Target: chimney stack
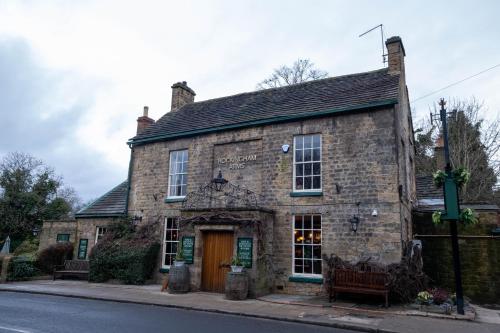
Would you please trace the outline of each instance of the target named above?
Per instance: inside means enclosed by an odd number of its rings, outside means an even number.
[[[148,126],[155,123],[155,120],[151,118],[149,118],[148,114],[149,108],[148,106],[144,106],[143,113],[143,115],[137,119],[137,135],[141,134]]]
[[[400,74],[404,77],[404,64],[405,50],[401,39],[398,35],[387,39],[386,44],[388,56],[388,62],[389,74]]]
[[[436,161],[436,165],[438,169],[444,169],[446,165],[445,161],[444,150],[444,140],[442,135],[440,134],[438,138],[436,139],[435,144],[434,150],[434,154]]]
[[[172,85],[172,94],[171,107],[171,111],[176,111],[185,105],[194,102],[195,93],[192,89],[188,87],[186,81],[181,81],[183,82],[178,82]]]

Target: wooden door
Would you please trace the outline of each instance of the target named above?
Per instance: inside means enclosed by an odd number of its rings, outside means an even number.
[[[230,269],[230,263],[233,253],[233,232],[205,232],[203,236],[203,248],[202,271],[202,290],[207,291],[220,292],[224,292],[226,274]]]

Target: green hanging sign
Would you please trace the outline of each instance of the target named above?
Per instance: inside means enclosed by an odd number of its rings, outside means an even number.
[[[193,236],[184,236],[182,239],[182,246],[184,258],[186,263],[191,265],[194,261],[194,251],[195,237]]]
[[[87,255],[88,239],[80,239],[79,243],[78,252],[78,259],[84,260],[84,258],[85,260]]]
[[[240,260],[245,268],[251,268],[252,266],[253,252],[253,238],[238,238],[237,243],[237,254]]]

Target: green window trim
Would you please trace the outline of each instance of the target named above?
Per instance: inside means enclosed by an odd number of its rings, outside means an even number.
[[[312,277],[294,276],[290,276],[288,280],[289,280],[289,282],[305,283],[322,284],[323,282],[323,278],[319,277]]]
[[[158,272],[163,273],[169,273],[169,268],[162,268],[158,270],[160,271]]]
[[[290,196],[293,197],[308,197],[323,196],[323,192],[321,191],[299,192],[295,191],[297,192],[290,192]]]
[[[56,242],[58,243],[63,242],[69,242],[70,238],[70,234],[57,234],[56,238]]]
[[[166,203],[171,203],[182,202],[186,199],[184,197],[182,198],[168,198],[168,197],[164,199],[165,204]]]
[[[88,240],[89,239],[80,239],[79,244],[77,257],[81,260],[85,260],[87,258]]]

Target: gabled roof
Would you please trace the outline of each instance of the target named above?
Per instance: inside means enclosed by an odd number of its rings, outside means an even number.
[[[74,217],[78,218],[105,217],[116,217],[125,215],[128,182],[125,181],[114,188],[87,206],[76,213]]]
[[[437,188],[434,184],[432,175],[427,176],[416,176],[416,192],[418,200],[425,199],[443,199],[443,188]]]
[[[167,113],[142,133],[129,140],[129,144],[138,144],[230,129],[251,126],[294,120],[335,113],[353,111],[368,108],[379,107],[396,104],[398,100],[399,75],[389,74],[387,68],[379,70],[312,81],[284,87],[263,90],[188,104],[176,111]]]

